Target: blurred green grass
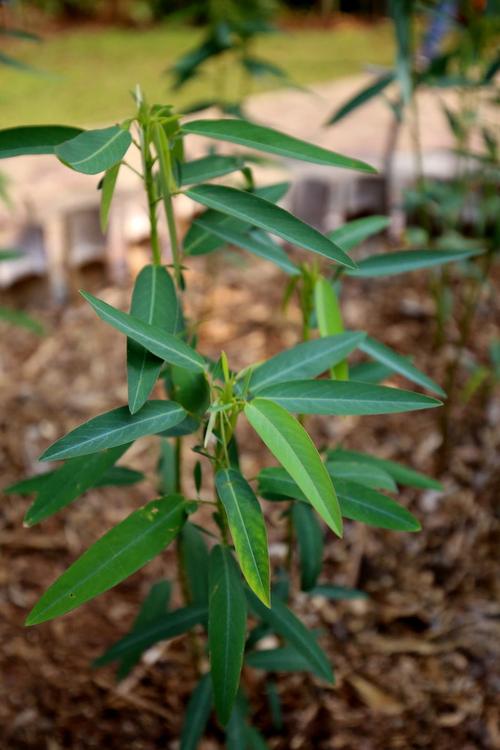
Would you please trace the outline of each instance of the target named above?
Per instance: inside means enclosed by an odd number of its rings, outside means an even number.
[[[169,92],[170,80],[165,71],[179,55],[192,47],[201,38],[201,30],[169,24],[146,30],[132,30],[116,28],[88,29],[53,33],[38,44],[19,42],[9,45],[8,52],[45,73],[36,75],[2,67],[0,82],[0,108],[2,127],[25,124],[58,122],[79,125],[106,123],[127,115],[131,110],[130,90],[139,82],[149,100],[183,107],[196,100],[212,98],[215,86],[220,86],[220,76],[213,67],[207,74],[192,81],[180,92]],[[390,24],[382,23],[372,26],[351,24],[335,29],[302,29],[271,35],[259,40],[255,53],[284,68],[296,83],[303,85],[354,75],[362,71],[367,62],[382,65],[391,64],[393,46]],[[229,65],[225,96],[236,96],[241,84],[241,73]],[[268,78],[251,89],[255,91],[273,88]]]

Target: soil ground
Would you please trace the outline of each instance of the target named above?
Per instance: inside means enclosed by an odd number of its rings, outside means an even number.
[[[266,698],[263,673],[247,670],[244,676],[255,722],[274,750],[380,750],[418,748],[474,750],[500,748],[500,731],[496,701],[499,686],[498,489],[494,455],[500,443],[499,406],[491,394],[481,393],[466,406],[458,404],[453,413],[453,449],[449,465],[441,476],[444,492],[402,491],[400,500],[419,516],[424,530],[418,534],[396,534],[348,523],[344,541],[329,535],[321,581],[360,588],[368,594],[367,600],[332,602],[295,595],[294,608],[309,626],[323,630],[322,643],[335,665],[337,684],[333,689],[305,675],[280,675],[277,683],[282,705],[283,728],[274,725]],[[62,512],[33,529],[22,529],[22,519],[29,501],[15,496],[4,497],[1,506],[1,621],[0,747],[10,750],[177,749],[183,708],[195,679],[185,638],[155,647],[127,681],[118,687],[111,669],[94,671],[89,662],[131,627],[138,605],[155,579],[175,577],[173,554],[170,550],[126,582],[64,618],[27,630],[22,627],[27,612],[50,582],[94,540],[134,508],[156,495],[152,475],[157,458],[154,438],[137,442],[125,457],[125,464],[148,471],[148,480],[132,488],[93,490]],[[44,305],[43,289],[17,287],[9,294],[21,305],[24,297],[42,300],[31,312],[44,322],[50,334],[42,338],[2,325],[0,332],[0,459],[2,487],[38,469],[36,458],[48,444],[81,421],[125,402],[124,341],[77,300],[57,314]],[[200,347],[209,356],[224,348],[233,366],[240,367],[294,344],[299,336],[298,310],[292,306],[286,316],[279,310],[283,276],[269,264],[233,253],[193,260],[189,274],[191,313],[200,319]],[[344,305],[348,327],[367,330],[401,352],[415,354],[416,364],[441,382],[454,337],[439,354],[432,349],[432,306],[424,275],[409,275],[386,281],[349,280],[344,287]],[[440,440],[437,410],[382,417],[317,419],[313,428],[319,443],[338,444],[401,460],[422,471],[434,472]],[[498,299],[487,290],[479,305],[470,353],[485,363],[487,346],[497,332]],[[101,269],[85,270],[81,285],[115,305],[126,308],[130,290],[103,287]],[[251,476],[271,459],[245,429],[239,434],[245,469]],[[267,510],[275,565],[281,563],[283,524],[270,504]],[[203,748],[221,748],[221,733],[212,721]]]

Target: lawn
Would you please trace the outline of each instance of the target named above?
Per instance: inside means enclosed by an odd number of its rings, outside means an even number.
[[[22,42],[11,43],[7,51],[24,62],[37,67],[43,74],[35,75],[1,67],[0,101],[2,127],[23,124],[58,122],[83,125],[106,123],[130,113],[130,90],[139,82],[149,98],[163,103],[169,100],[180,108],[196,100],[212,98],[214,86],[221,80],[212,72],[197,79],[180,93],[169,94],[170,79],[165,72],[178,55],[189,49],[200,37],[200,30],[184,27],[166,25],[147,30],[111,29],[86,29],[54,33],[45,37],[41,44]],[[284,68],[297,83],[304,85],[360,73],[367,60],[374,64],[383,65],[391,63],[393,49],[389,24],[371,26],[350,24],[333,30],[304,29],[268,36],[260,41],[255,52]],[[229,74],[226,87],[229,96],[238,89],[241,79],[239,72],[228,66]],[[268,89],[272,84],[268,81],[259,84],[256,90]]]

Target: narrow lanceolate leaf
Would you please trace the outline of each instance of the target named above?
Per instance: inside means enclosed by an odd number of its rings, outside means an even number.
[[[205,542],[203,533],[193,524],[187,522],[182,529],[179,540],[180,542],[180,551],[182,562],[186,577],[186,582],[189,598],[192,603],[206,606],[208,603],[208,586],[209,552]]]
[[[376,173],[375,169],[369,165],[356,159],[344,156],[285,134],[270,128],[261,126],[243,120],[222,119],[218,120],[200,120],[187,123],[182,126],[182,130],[186,133],[191,133],[218,140],[227,141],[265,152],[318,164],[340,167],[370,173]]]
[[[228,522],[241,569],[250,587],[261,600],[269,607],[270,601],[270,568],[266,528],[264,518],[258,501],[251,487],[240,472],[235,469],[225,469],[219,471],[216,476],[216,486],[218,494],[227,514]]]
[[[23,155],[46,154],[53,154],[56,146],[68,140],[72,139],[83,131],[79,128],[69,126],[51,125],[40,125],[36,126],[23,126],[0,130],[0,159]]]
[[[274,384],[259,391],[259,400],[269,399],[294,413],[305,414],[346,415],[366,415],[396,413],[440,406],[442,402],[434,398],[417,393],[395,388],[348,381],[347,382],[324,380],[301,380]]]
[[[211,155],[205,157],[181,164],[181,186],[203,182],[240,170],[244,165],[243,160],[232,156],[215,155]]]
[[[253,393],[257,393],[264,388],[279,382],[305,379],[318,376],[341,361],[359,345],[366,336],[363,332],[349,332],[341,334],[304,342],[280,353],[256,368],[252,373],[250,381],[250,389]]]
[[[317,280],[314,289],[314,295],[315,309],[318,326],[321,336],[324,337],[344,333],[344,327],[338,299],[331,283],[327,281],[328,280],[321,276]],[[347,360],[343,360],[333,367],[331,371],[332,378],[343,380],[347,380],[349,376],[349,372]]]
[[[141,472],[137,471],[124,466],[113,466],[105,472],[103,476],[94,483],[93,487],[122,486],[127,486],[135,484],[143,480],[145,475]]]
[[[393,373],[392,369],[379,362],[369,361],[365,361],[351,366],[350,371],[350,378],[355,381],[368,383],[377,384],[390,377]]]
[[[197,202],[251,224],[280,237],[285,240],[300,247],[328,258],[350,268],[356,268],[356,265],[342,249],[315,229],[294,216],[282,208],[251,193],[220,185],[200,185],[187,190],[187,195]]]
[[[211,221],[205,221],[203,216],[197,219],[197,224],[203,229],[229,244],[240,247],[257,256],[261,257],[274,263],[288,274],[297,275],[300,273],[298,268],[288,257],[285,251],[275,242],[264,234],[255,232],[242,232],[226,227],[219,222]]]
[[[245,405],[245,415],[254,429],[269,449],[280,462],[309,500],[313,506],[332,530],[341,537],[342,533],[342,523],[339,505],[331,479],[312,440],[300,423],[276,403],[259,398]]]
[[[55,153],[59,159],[76,171],[87,174],[97,174],[107,170],[122,160],[126,153],[132,141],[130,133],[116,125],[108,128],[96,130],[88,130],[81,133],[74,138],[55,147]]]
[[[102,181],[101,192],[100,215],[100,223],[102,231],[105,232],[107,228],[109,219],[109,214],[117,180],[121,164],[121,162],[118,162],[107,170]]]
[[[35,501],[26,514],[24,521],[25,526],[32,526],[55,513],[94,486],[99,480],[127,449],[130,445],[126,444],[91,455],[70,459],[63,466],[52,473],[48,480],[44,482]]]
[[[392,71],[370,82],[339,107],[333,114],[326,124],[331,125],[335,124],[356,109],[369,101],[381,93],[387,86],[393,82],[395,75]]]
[[[379,466],[358,461],[337,460],[327,462],[326,467],[334,482],[338,478],[354,481],[365,486],[377,489],[385,489],[396,492],[397,486],[392,476],[384,469]]]
[[[348,251],[360,244],[370,237],[386,229],[390,223],[389,217],[374,215],[376,216],[365,217],[353,220],[338,228],[327,233],[328,237],[337,244],[341,246],[344,250]]]
[[[95,477],[91,487],[124,486],[134,484],[143,480],[144,476],[142,473],[123,466],[112,466],[101,476]],[[14,494],[27,495],[35,493],[41,493],[43,489],[60,470],[56,469],[26,479],[11,485],[2,491],[6,494]],[[121,450],[124,452],[127,448],[122,446]]]
[[[202,606],[190,606],[168,613],[142,627],[138,631],[133,631],[116,643],[100,657],[94,661],[93,665],[98,667],[129,656],[140,650],[141,652],[158,642],[178,636],[188,631],[196,625],[205,622],[207,614],[207,608]]]
[[[299,502],[293,504],[292,511],[293,526],[297,537],[299,551],[301,586],[302,591],[309,591],[316,583],[322,567],[323,543],[323,531],[312,508],[304,503]]]
[[[324,653],[317,643],[312,633],[308,631],[301,621],[290,611],[286,605],[277,598],[273,597],[272,606],[269,610],[253,595],[249,593],[248,595],[251,608],[262,620],[270,625],[274,632],[287,640],[307,662],[313,671],[328,682],[333,683],[334,679],[331,667]]]
[[[410,512],[390,498],[372,489],[350,481],[338,479],[336,483],[337,490],[340,501],[343,516],[352,520],[359,521],[380,528],[398,531],[419,531],[421,527],[419,522]]]
[[[391,368],[392,371],[404,376],[409,380],[443,397],[447,397],[442,388],[433,380],[418,369],[406,358],[397,353],[387,346],[373,338],[367,336],[359,346],[360,350],[376,361]]]
[[[225,241],[215,236],[212,232],[208,232],[200,227],[196,219],[191,225],[184,239],[184,255],[199,255],[209,253],[223,246]],[[214,210],[208,210],[202,216],[204,222],[209,222],[211,227],[215,226],[236,231],[241,234],[246,232],[253,226],[248,221],[244,222]],[[290,183],[277,183],[254,190],[255,194],[271,202],[278,202],[286,193],[290,187]]]
[[[74,563],[66,571],[45,593],[32,610],[26,621],[27,625],[37,624],[65,614],[114,586],[138,570],[164,549],[177,535],[185,519],[184,498],[176,494],[149,503],[133,513],[103,536]]]
[[[442,485],[434,479],[394,461],[386,459],[382,459],[371,455],[356,451],[340,449],[328,451],[327,457],[329,463],[335,464],[339,461],[352,461],[361,462],[369,466],[377,467],[386,471],[399,485],[425,489],[431,489],[442,490]]]
[[[135,282],[132,298],[130,314],[134,317],[148,324],[153,325],[173,335],[178,333],[181,326],[181,317],[179,304],[173,282],[167,270],[163,266],[147,265],[142,269]],[[127,359],[128,401],[130,410],[133,415],[144,405],[157,379],[163,363],[162,359],[151,353],[131,338],[127,342]]]
[[[294,648],[290,646],[285,646],[278,648],[257,650],[248,654],[245,659],[245,663],[249,666],[255,669],[259,669],[264,671],[283,672],[312,671],[314,675],[316,672],[311,668],[311,664]]]
[[[483,251],[476,249],[465,249],[461,250],[416,250],[387,253],[372,256],[358,263],[358,270],[347,272],[351,275],[366,278],[373,277],[385,277],[408,272],[441,265],[451,262],[464,260],[479,255]]]
[[[169,581],[163,580],[158,582],[152,586],[146,598],[143,603],[135,620],[131,632],[139,632],[153,622],[157,622],[166,613],[171,594],[171,585]],[[142,648],[122,658],[117,671],[117,678],[120,680],[125,678],[139,661],[143,652]]]
[[[120,407],[100,415],[81,425],[53,444],[45,451],[39,460],[57,460],[86,455],[102,450],[130,443],[142,436],[156,434],[180,422],[185,418],[186,414],[182,407],[174,402],[158,400],[149,402],[137,413],[131,416],[128,407]]]
[[[242,665],[246,631],[246,604],[244,592],[239,572],[228,547],[215,546],[211,552],[209,576],[210,580],[209,615],[208,632],[211,672],[216,712],[222,725],[226,725],[229,720],[238,689]]]
[[[163,360],[195,372],[203,372],[206,368],[206,363],[202,356],[189,346],[175,336],[156,326],[147,324],[139,319],[118,310],[85,292],[81,292],[82,296],[90,303],[100,318]]]
[[[294,499],[299,501],[308,502],[307,498],[285,469],[281,467],[266,467],[260,471],[258,478],[258,494],[265,499],[276,500]]]
[[[212,707],[213,695],[211,678],[209,674],[205,674],[199,681],[191,695],[187,707],[180,742],[180,750],[197,750],[199,742],[204,733]]]

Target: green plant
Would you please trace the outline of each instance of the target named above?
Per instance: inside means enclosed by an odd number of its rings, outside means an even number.
[[[321,258],[326,267],[362,272],[345,250],[367,230],[367,225],[349,226],[335,242],[276,205],[288,187],[281,184],[255,189],[246,170],[244,189],[197,182],[242,169],[239,159],[214,155],[185,163],[183,142],[191,133],[320,164],[372,171],[366,164],[242,120],[206,120],[183,123],[170,106],[147,104],[138,88],[135,114],[120,124],[100,130],[79,131],[62,126],[23,127],[0,131],[0,156],[51,153],[69,167],[86,174],[102,174],[102,224],[106,224],[119,170],[127,166],[126,153],[131,146],[139,149],[151,225],[152,263],[144,267],[135,282],[130,312],[123,312],[87,293],[81,293],[102,320],[127,337],[128,404],[91,419],[51,445],[40,458],[45,461],[65,461],[58,469],[11,486],[7,491],[37,495],[24,520],[30,527],[66,507],[91,487],[130,484],[141,480],[141,475],[116,464],[134,441],[147,434],[160,436],[159,496],[135,511],[95,542],[44,594],[27,617],[27,625],[42,623],[71,611],[127,578],[175,541],[184,606],[169,610],[169,585],[162,581],[152,588],[130,632],[96,660],[97,666],[118,661],[118,677],[124,677],[151,644],[195,630],[204,640],[193,642],[193,658],[198,669],[200,648],[209,650],[210,674],[201,675],[188,706],[181,741],[182,749],[195,748],[205,729],[213,705],[230,747],[266,747],[263,737],[249,722],[250,710],[240,679],[242,665],[267,671],[300,670],[332,683],[333,671],[314,634],[308,631],[287,605],[291,577],[277,576],[272,587],[265,519],[258,498],[290,502],[287,511],[297,535],[302,589],[334,598],[363,594],[319,583],[324,525],[340,538],[344,517],[386,529],[417,532],[421,525],[409,511],[382,491],[395,492],[397,484],[421,487],[440,487],[436,482],[397,463],[338,448],[319,452],[298,415],[385,414],[440,406],[439,400],[419,393],[352,380],[316,379],[328,370],[347,379],[346,357],[359,346],[389,367],[438,392],[440,388],[397,353],[379,355],[380,347],[361,332],[330,331],[328,320],[338,330],[339,312],[326,272],[297,266],[269,235],[275,235]],[[288,274],[312,286],[322,338],[308,338],[276,356],[236,373],[222,351],[217,361],[209,361],[197,348],[195,323],[183,315],[184,269],[191,255],[212,252],[228,242],[275,263]],[[281,465],[261,470],[256,485],[242,475],[238,454],[238,423],[244,418]],[[208,209],[192,226],[182,247],[177,236],[171,199],[181,191]],[[183,491],[182,438],[197,434],[194,498]],[[173,263],[165,267],[157,229],[159,208],[165,212],[170,237]],[[273,632],[284,644],[277,649],[260,650],[260,640]],[[150,399],[151,390],[160,377],[169,397]],[[211,527],[199,526],[196,513],[212,510]],[[215,490],[205,471],[209,467]]]
[[[188,111],[197,111],[208,107],[215,106],[224,112],[241,116],[241,102],[249,94],[251,81],[269,77],[277,79],[290,85],[290,80],[282,68],[254,54],[253,49],[260,35],[277,32],[271,21],[278,5],[272,0],[252,0],[243,4],[233,0],[211,0],[207,4],[203,4],[203,13],[206,17],[207,27],[206,33],[200,44],[180,57],[170,69],[174,77],[173,91],[183,87],[196,76],[205,74],[210,70],[213,83],[213,96],[202,101],[198,101],[191,105]],[[190,12],[201,11],[195,5]]]

